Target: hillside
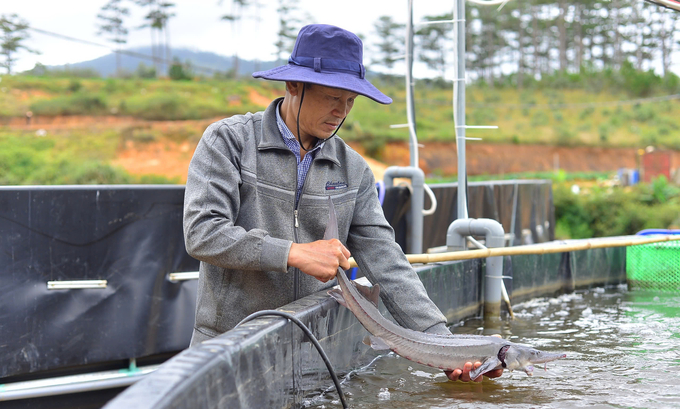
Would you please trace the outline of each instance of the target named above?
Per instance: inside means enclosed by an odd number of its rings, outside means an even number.
[[[211,76],[216,72],[227,73],[233,68],[234,60],[232,56],[225,56],[214,53],[184,48],[171,48],[170,62],[177,58],[183,64],[189,62],[196,74]],[[80,70],[93,70],[103,77],[115,76],[117,64],[115,54],[111,53],[95,59],[66,65],[47,66],[47,69],[57,71]],[[153,62],[149,57],[154,55],[150,46],[125,49],[120,55],[120,64],[123,71],[129,73],[135,73],[141,63],[148,67],[153,66]],[[263,70],[275,67],[277,62],[269,61],[258,62],[249,60],[239,59],[239,75],[245,76],[257,70]]]
[[[119,166],[138,178],[148,174],[182,183],[192,152],[205,127],[215,120],[238,113],[261,110],[274,98],[282,95],[282,84],[249,79],[177,81],[149,79],[112,79],[46,78],[26,76],[2,76],[0,80],[0,142],[8,157],[5,167],[33,144],[41,148],[41,161],[62,170],[51,172],[24,169],[26,175],[8,179],[12,183],[74,183],[59,176],[64,170],[63,157],[77,157],[101,171],[97,164]],[[680,148],[679,127],[675,117],[680,110],[677,95],[656,91],[639,99],[602,85],[598,89],[539,87],[521,90],[510,87],[469,86],[467,92],[467,123],[471,125],[499,125],[497,130],[467,130],[468,137],[481,137],[483,141],[467,141],[468,171],[469,175],[549,171],[559,168],[571,172],[614,172],[619,168],[636,166],[636,151],[650,145],[671,150]],[[387,78],[377,84],[395,99],[392,105],[382,106],[364,98],[358,100],[339,135],[364,155],[380,163],[376,167],[408,164],[408,132],[403,128],[392,129],[389,125],[405,123],[406,110],[402,82]],[[419,81],[416,88],[417,125],[420,147],[420,165],[430,177],[450,177],[456,173],[456,152],[451,109],[452,89],[432,82]],[[27,151],[25,155],[38,166],[36,156]],[[25,115],[27,111],[33,112],[29,122]]]

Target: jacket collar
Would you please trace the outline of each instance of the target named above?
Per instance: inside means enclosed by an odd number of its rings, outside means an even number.
[[[278,128],[276,120],[276,111],[279,101],[283,98],[277,98],[268,106],[264,112],[262,122],[262,133],[261,138],[258,144],[258,150],[271,149],[271,148],[289,150]],[[338,143],[345,143],[336,136],[326,141],[323,146],[316,154],[315,159],[329,160],[339,166],[341,165],[337,157],[337,153]]]

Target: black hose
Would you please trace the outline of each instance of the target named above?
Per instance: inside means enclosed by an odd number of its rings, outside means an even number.
[[[292,315],[283,311],[271,310],[264,310],[253,313],[242,320],[235,326],[237,327],[246,322],[262,316],[273,315],[284,317],[299,326],[311,341],[318,351],[327,367],[334,383],[343,407],[343,408],[347,409],[348,407],[346,402],[338,379],[333,369],[329,359],[323,350],[321,346],[310,330],[298,319]]]

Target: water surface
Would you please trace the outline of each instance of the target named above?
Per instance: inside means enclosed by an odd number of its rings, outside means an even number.
[[[505,371],[502,377],[477,383],[450,382],[441,371],[414,363],[392,353],[382,356],[343,382],[346,399],[351,408],[494,408],[498,406],[517,408],[549,407],[554,408],[680,408],[680,294],[628,291],[625,285],[579,291],[554,298],[540,298],[514,306],[515,320],[503,320],[496,329],[489,328],[480,320],[469,320],[452,328],[452,332],[486,334],[495,331],[513,342],[530,345],[542,350],[567,353],[567,358],[549,363],[547,372],[537,366],[531,378],[521,371]],[[307,400],[307,408],[341,408],[334,388],[327,393]]]

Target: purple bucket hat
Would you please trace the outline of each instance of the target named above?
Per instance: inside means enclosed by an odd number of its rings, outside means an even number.
[[[382,104],[389,104],[393,101],[365,79],[365,69],[362,63],[363,49],[363,43],[355,34],[335,26],[320,24],[312,24],[302,28],[297,37],[295,45],[287,65],[253,73],[253,77],[277,81],[298,81],[347,90],[367,97]]]

